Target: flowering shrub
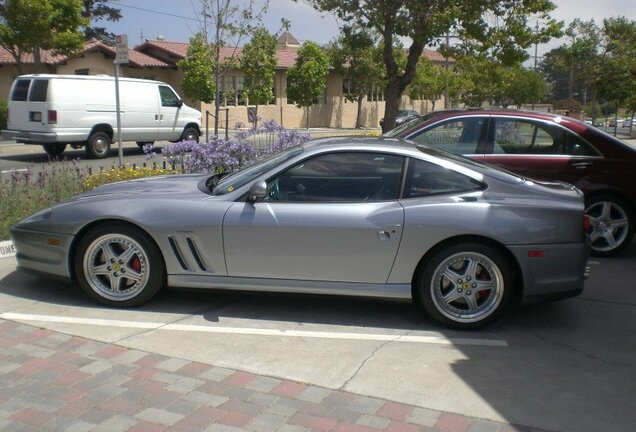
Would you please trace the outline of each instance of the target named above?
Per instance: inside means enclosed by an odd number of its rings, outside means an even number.
[[[184,172],[197,173],[232,171],[248,165],[265,155],[277,152],[286,148],[301,144],[309,139],[309,134],[302,132],[285,129],[272,120],[245,131],[239,129],[244,126],[238,123],[235,127],[236,131],[233,137],[227,140],[219,137],[212,137],[208,143],[197,143],[193,141],[184,141],[169,145],[160,151],[175,168]],[[144,151],[149,157],[153,157],[155,153],[152,145],[144,146]]]
[[[9,239],[8,233],[9,227],[31,214],[70,198],[86,190],[82,178],[88,174],[87,169],[78,167],[74,161],[62,161],[60,162],[51,162],[36,172],[33,167],[29,167],[26,172],[15,172],[6,177],[0,177],[0,240]]]
[[[132,167],[128,165],[122,167],[113,167],[108,170],[100,170],[99,172],[86,176],[84,180],[85,189],[88,190],[95,188],[104,184],[135,179],[140,178],[160,175],[175,174],[177,171],[170,169],[165,169],[154,167],[150,168],[146,167]]]

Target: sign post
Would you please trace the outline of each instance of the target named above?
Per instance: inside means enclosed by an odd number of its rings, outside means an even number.
[[[127,64],[129,60],[128,55],[127,35],[116,35],[116,54],[114,62],[115,66],[115,81],[116,103],[117,138],[118,142],[119,167],[123,167],[123,150],[121,138],[121,113],[120,108],[119,85],[119,64]]]

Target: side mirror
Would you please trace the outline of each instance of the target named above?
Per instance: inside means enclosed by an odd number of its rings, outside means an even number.
[[[179,99],[177,102],[177,106],[180,108],[182,107],[184,103],[183,101]]]
[[[253,183],[250,188],[247,200],[250,202],[256,202],[261,200],[265,198],[267,194],[267,184],[264,180],[262,181],[258,181]]]

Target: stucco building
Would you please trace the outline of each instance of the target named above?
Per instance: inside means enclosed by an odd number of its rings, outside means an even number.
[[[183,75],[176,62],[186,57],[188,43],[157,40],[149,40],[129,50],[129,64],[121,65],[120,76],[160,80],[168,83],[180,92]],[[275,74],[274,97],[269,104],[259,106],[258,114],[264,120],[273,120],[289,128],[306,127],[306,109],[297,107],[287,99],[286,91],[287,85],[286,72],[294,64],[300,44],[291,33],[285,32],[278,38],[277,53],[277,65]],[[23,56],[22,60],[24,73],[86,74],[91,75],[103,74],[114,75],[115,48],[96,41],[87,42],[81,53],[73,57],[55,56],[43,51],[41,57],[41,64],[37,71],[31,55]],[[326,127],[351,128],[355,126],[357,109],[357,103],[348,101],[345,97],[346,83],[339,74],[332,72],[328,76],[325,94],[309,111],[310,127]],[[226,114],[230,125],[240,122],[246,123],[249,103],[242,92],[244,76],[240,69],[226,72],[221,80],[222,108],[219,124],[225,124]],[[363,103],[361,114],[361,125],[376,128],[385,108],[383,89],[378,88],[368,94]],[[0,47],[0,98],[6,98],[13,79],[19,75],[14,58],[5,50]],[[425,113],[431,110],[431,101],[413,100],[403,95],[400,107]],[[201,110],[205,128],[206,112],[214,114],[214,105],[188,100],[189,105]],[[436,51],[424,50],[423,55],[439,65],[444,65],[446,59]],[[241,47],[223,47],[221,57],[240,57]],[[214,120],[210,117],[210,125]],[[444,105],[438,102],[436,106]]]

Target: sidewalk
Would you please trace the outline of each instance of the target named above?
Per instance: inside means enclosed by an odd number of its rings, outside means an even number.
[[[125,348],[3,320],[0,324],[0,431],[129,432],[156,431],[269,431],[292,432],[310,431],[393,432],[437,431],[458,432],[542,432],[538,429],[509,425],[416,407],[404,404],[214,366]]]

